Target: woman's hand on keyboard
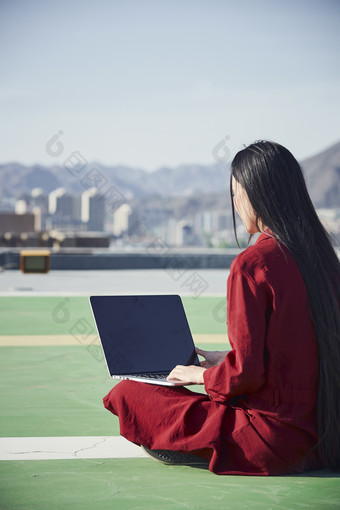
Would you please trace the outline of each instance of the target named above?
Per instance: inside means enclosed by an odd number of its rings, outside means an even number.
[[[174,380],[182,382],[184,384],[203,384],[204,382],[203,378],[203,374],[206,369],[204,367],[200,367],[195,365],[185,366],[181,365],[177,365],[170,373],[167,378],[169,380]]]

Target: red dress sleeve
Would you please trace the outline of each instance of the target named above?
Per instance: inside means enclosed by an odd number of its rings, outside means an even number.
[[[256,271],[252,271],[251,276],[242,270],[237,259],[234,260],[228,280],[227,295],[227,312],[229,341],[232,348],[228,353],[223,363],[218,366],[207,369],[204,373],[204,382],[206,391],[210,398],[218,402],[223,402],[234,396],[256,392],[265,382],[266,375],[265,362],[265,351],[266,329],[270,314],[271,301],[264,278],[259,281],[255,281]]]

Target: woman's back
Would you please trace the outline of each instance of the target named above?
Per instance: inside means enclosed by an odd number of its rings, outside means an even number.
[[[262,288],[267,297],[266,312],[266,342],[265,349],[267,377],[271,386],[278,388],[313,389],[315,398],[317,393],[318,371],[318,359],[317,340],[309,309],[307,289],[293,257],[284,246],[280,246],[277,240],[265,233],[261,235],[256,244],[243,252],[236,260],[233,266],[233,271],[239,271],[255,282],[257,287]],[[233,308],[234,300],[230,295],[229,308]],[[254,323],[261,318],[253,317]],[[251,313],[249,309],[245,313]]]

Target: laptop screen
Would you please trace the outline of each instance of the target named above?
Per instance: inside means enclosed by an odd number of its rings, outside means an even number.
[[[116,375],[147,373],[169,372],[178,364],[184,365],[199,364],[188,323],[180,297],[176,295],[150,295],[146,296],[90,296],[90,301],[110,374]]]

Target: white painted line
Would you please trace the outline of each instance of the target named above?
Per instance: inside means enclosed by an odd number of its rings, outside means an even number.
[[[123,458],[137,458],[146,456],[140,448],[122,437],[118,436],[74,436],[70,437],[18,437],[0,438],[0,460],[46,460],[69,459],[112,458],[112,459]]]
[[[76,337],[71,335],[0,335],[0,347],[5,346],[53,346],[76,345],[100,345],[100,343],[98,335],[87,335],[86,339],[78,341]],[[193,334],[194,344],[206,343],[219,343],[227,345],[228,340],[226,332],[225,334]]]

